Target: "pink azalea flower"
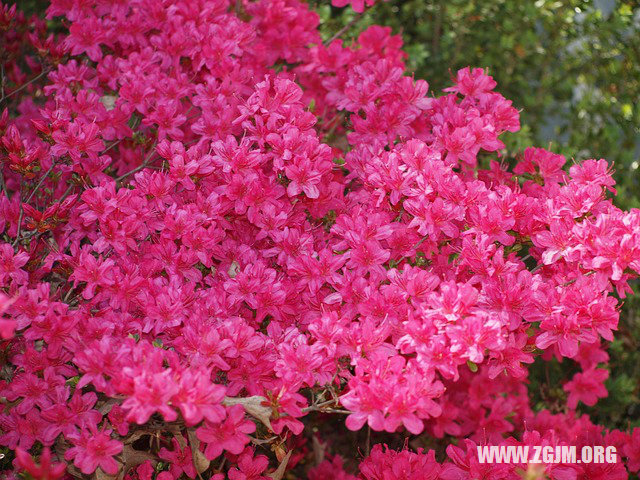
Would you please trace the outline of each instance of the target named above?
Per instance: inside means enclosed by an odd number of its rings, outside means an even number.
[[[565,384],[562,388],[569,394],[567,403],[570,408],[575,409],[579,401],[583,402],[585,405],[592,406],[596,404],[599,398],[603,398],[609,395],[604,385],[604,381],[610,376],[608,370],[593,368],[584,372],[575,374],[571,381]]]
[[[32,457],[27,452],[20,448],[17,448],[15,452],[17,465],[19,469],[23,470],[34,478],[41,480],[56,480],[61,478],[65,475],[66,469],[66,464],[62,463],[51,463],[51,450],[46,446],[40,457],[40,465],[36,464]]]
[[[204,452],[206,457],[211,460],[215,459],[225,450],[234,454],[240,454],[249,440],[247,435],[254,432],[256,427],[253,422],[244,419],[244,408],[240,405],[235,405],[227,409],[227,417],[223,422],[216,424],[212,424],[207,421],[201,427],[196,430],[196,434],[199,439],[206,444]]]
[[[105,474],[114,475],[118,472],[119,465],[113,456],[119,454],[123,448],[122,442],[112,439],[110,435],[112,431],[108,429],[97,430],[95,426],[91,426],[89,430],[81,430],[80,433],[68,436],[74,446],[65,451],[65,460],[74,460],[74,465],[83,473],[87,475],[93,473],[99,466]]]

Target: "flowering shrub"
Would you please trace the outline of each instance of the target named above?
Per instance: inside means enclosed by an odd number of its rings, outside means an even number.
[[[337,39],[324,46],[318,31],[318,16],[299,0],[230,1],[226,0],[132,0],[123,2],[53,0],[47,18],[63,17],[69,33],[49,35],[45,23],[4,5],[0,19],[3,71],[0,147],[2,170],[0,271],[2,356],[0,444],[14,451],[12,479],[22,470],[36,478],[218,479],[342,478],[386,479],[539,478],[623,478],[640,468],[640,433],[605,430],[574,411],[580,402],[591,406],[606,395],[606,346],[617,327],[619,298],[630,292],[627,282],[640,272],[640,211],[622,212],[610,202],[615,186],[606,160],[588,160],[564,170],[565,158],[540,148],[528,148],[512,170],[501,159],[501,134],[519,129],[518,111],[495,90],[496,83],[480,69],[462,69],[443,96],[429,96],[427,82],[406,75],[400,39],[381,26],[370,27],[350,46]],[[626,464],[482,465],[476,457],[476,444],[510,445],[615,445]],[[582,369],[564,385],[569,400],[561,411],[532,409],[527,394],[528,365],[536,358],[572,361]],[[370,432],[358,453],[344,448],[327,427]],[[385,446],[395,438],[411,439],[404,449]]]

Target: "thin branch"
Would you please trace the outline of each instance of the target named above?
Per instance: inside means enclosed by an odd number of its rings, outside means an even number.
[[[73,183],[71,186],[70,184],[65,192],[64,192],[62,196],[58,202],[61,203],[65,200],[70,193],[71,191],[74,187]]]
[[[253,437],[249,435],[250,441],[255,445],[262,445],[273,442],[274,440],[278,439],[278,436],[276,435],[270,437],[265,439],[260,439]]]
[[[9,198],[8,192],[6,186],[3,173],[1,169],[0,170],[0,187],[2,191],[7,198]]]
[[[539,264],[529,273],[534,273],[544,266],[543,264]]]
[[[75,288],[70,288],[65,295],[62,300],[63,303],[66,303],[70,296],[73,291],[75,291]]]
[[[574,283],[579,279],[577,278],[572,280],[571,280],[561,285],[563,287],[569,286],[570,285]],[[590,271],[586,273],[585,272],[584,276],[588,276],[592,275],[596,273],[595,271]]]
[[[121,142],[125,139],[124,138],[113,142],[103,151],[98,155],[101,156],[105,154],[110,150],[116,146]]]
[[[44,69],[41,73],[15,90],[14,90],[8,94],[3,96],[1,100],[3,101],[26,88],[33,83],[49,72],[49,69]]]
[[[145,161],[137,167],[130,171],[116,178],[116,182],[119,182],[124,179],[131,175],[136,173],[145,168],[148,166],[146,161]]]
[[[19,194],[20,208],[19,215],[17,227],[16,237],[13,243],[12,244],[13,247],[15,247],[19,240],[21,231],[21,226],[23,214],[22,199],[22,185],[21,183],[20,188]]]
[[[331,44],[335,40],[341,36],[347,31],[356,23],[361,19],[365,12],[362,12],[357,15],[349,22],[329,39],[322,44],[326,47]]]
[[[153,144],[149,153],[140,165],[132,170],[116,178],[116,183],[135,173],[147,167],[149,163],[151,158],[155,152],[155,148],[157,144],[157,139]]]
[[[412,250],[414,250],[418,248],[428,237],[428,235],[424,235],[412,248]]]
[[[370,453],[370,449],[371,433],[371,429],[369,425],[367,425],[367,429],[366,446],[366,457],[368,457]]]
[[[321,409],[323,410],[318,410],[322,413],[336,413],[348,415],[352,414],[353,412],[347,410],[341,409]]]
[[[5,98],[5,67],[3,62],[1,65],[0,63],[0,104]]]
[[[217,469],[215,470],[218,472],[222,472],[225,464],[226,462],[226,457],[223,456],[222,460],[219,465]]]
[[[55,166],[55,161],[53,161],[51,166],[40,179],[38,183],[36,185],[34,189],[24,203],[29,203],[42,184],[48,176],[53,170]]]
[[[24,211],[22,205],[25,203],[29,203],[35,194],[48,176],[53,170],[55,166],[55,160],[51,166],[40,179],[36,185],[34,189],[30,194],[28,198],[23,203],[22,196],[22,184],[20,190],[20,210],[18,222],[18,226],[17,230],[16,237],[12,245],[14,248],[20,240],[21,232],[21,225]]]
[[[338,406],[340,400],[334,397],[333,399],[314,405],[309,406],[302,409],[303,413],[315,411],[323,413],[332,413],[351,414],[352,412],[347,410],[336,408],[325,408],[325,406],[332,404]]]
[[[320,411],[323,407],[332,404],[338,405],[336,404],[338,403],[336,399],[332,399],[317,404],[306,407],[302,409],[303,412],[312,411]]]

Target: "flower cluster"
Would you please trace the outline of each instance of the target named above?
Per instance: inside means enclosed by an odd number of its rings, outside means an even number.
[[[443,95],[433,97],[426,82],[407,75],[401,39],[383,27],[371,26],[350,45],[337,39],[324,46],[318,30],[319,16],[300,0],[132,0],[121,2],[52,0],[46,15],[53,25],[62,17],[69,33],[48,36],[46,23],[3,5],[0,11],[0,44],[5,45],[0,124],[1,191],[0,196],[0,350],[7,363],[0,375],[0,445],[15,451],[14,468],[40,478],[82,477],[175,480],[181,477],[241,480],[292,477],[390,479],[520,478],[521,471],[558,478],[621,478],[640,468],[640,432],[605,431],[574,411],[579,404],[592,405],[607,394],[607,345],[617,327],[620,298],[631,292],[628,281],[640,273],[640,211],[623,212],[611,204],[614,185],[607,161],[592,159],[565,169],[566,158],[540,148],[527,148],[513,166],[502,157],[502,134],[519,130],[519,114],[482,69],[463,68]],[[626,465],[479,465],[476,444],[513,445],[616,444]],[[535,411],[527,395],[528,364],[556,357],[581,369],[563,386],[568,398],[565,412]],[[375,445],[358,466],[342,460],[349,454],[320,429],[338,417],[336,428],[403,434],[417,440],[415,451]],[[444,459],[417,447],[426,436],[450,445]],[[374,2],[351,1],[356,12]]]

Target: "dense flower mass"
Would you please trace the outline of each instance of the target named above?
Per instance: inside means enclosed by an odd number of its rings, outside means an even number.
[[[614,184],[607,161],[594,159],[565,168],[566,158],[540,148],[527,148],[516,163],[502,157],[502,134],[519,130],[519,113],[483,69],[463,68],[443,95],[430,94],[428,84],[407,74],[401,39],[383,27],[371,26],[350,45],[338,39],[323,45],[316,14],[299,0],[127,0],[53,0],[47,11],[48,24],[4,4],[0,12],[3,76],[0,124],[1,193],[0,198],[0,347],[5,364],[1,373],[0,445],[15,451],[10,479],[25,471],[36,478],[204,478],[242,480],[293,478],[434,479],[495,478],[621,479],[640,468],[640,433],[605,430],[574,411],[580,402],[591,406],[607,394],[607,344],[617,330],[619,298],[631,292],[628,281],[640,274],[640,211],[623,212],[613,205]],[[615,445],[621,459],[615,464],[488,465],[477,462],[476,445]],[[526,387],[530,363],[555,357],[579,371],[563,385],[569,401],[561,411],[533,409]],[[327,435],[324,425],[413,440],[396,449],[377,443],[355,453]],[[358,11],[375,2],[333,0]]]

